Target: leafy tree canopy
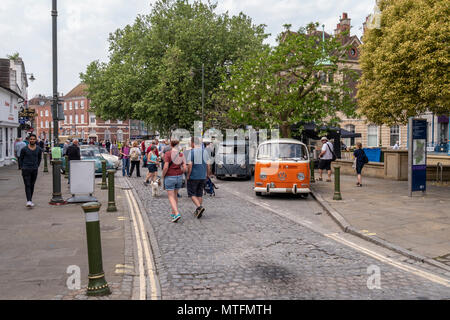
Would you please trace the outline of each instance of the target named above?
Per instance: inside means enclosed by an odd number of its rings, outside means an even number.
[[[248,59],[240,61],[231,68],[231,77],[225,77],[220,91],[216,94],[216,99],[222,103],[230,106],[229,115],[234,122],[240,124],[251,125],[257,128],[280,128],[282,137],[289,137],[291,133],[291,126],[303,122],[314,122],[319,125],[324,124],[336,125],[339,121],[337,115],[339,111],[349,116],[354,115],[355,106],[348,83],[355,75],[351,70],[346,69],[344,65],[339,63],[340,58],[345,51],[339,40],[329,36],[322,42],[322,33],[315,30],[318,23],[300,29],[297,33],[289,31],[290,25],[285,25],[286,31],[278,35],[277,46],[270,48],[266,48]]]
[[[95,61],[88,65],[86,72],[81,74],[81,78],[88,86],[88,95],[92,102],[93,109],[97,115],[104,119],[120,119],[131,118],[144,120],[157,130],[163,133],[175,128],[191,129],[194,121],[201,119],[202,75],[202,64],[204,64],[205,92],[205,118],[209,120],[209,116],[214,107],[210,97],[212,92],[218,87],[226,70],[226,65],[236,63],[264,47],[263,41],[268,35],[264,33],[264,25],[253,25],[251,19],[242,13],[236,16],[214,13],[218,4],[212,3],[190,2],[186,0],[158,0],[152,7],[151,14],[138,16],[133,24],[117,30],[109,36],[109,62],[105,63]]]
[[[363,38],[362,52],[360,62],[363,73],[359,83],[357,97],[361,112],[371,121],[377,124],[385,124],[406,123],[408,118],[430,111],[441,114],[450,112],[449,60],[450,24],[450,2],[446,0],[380,0],[379,5],[381,12],[381,25],[379,29],[367,30]]]

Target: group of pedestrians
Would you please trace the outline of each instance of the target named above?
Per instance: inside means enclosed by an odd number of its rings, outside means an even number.
[[[178,207],[178,199],[182,197],[179,192],[183,187],[183,176],[185,176],[188,195],[196,207],[193,215],[197,218],[201,218],[205,211],[202,200],[204,189],[206,179],[211,175],[211,168],[208,159],[208,153],[203,146],[201,138],[192,138],[191,143],[191,149],[185,153],[181,150],[179,140],[175,139],[159,141],[158,139],[152,140],[148,146],[143,140],[140,145],[136,140],[131,145],[129,141],[125,142],[120,151],[122,162],[122,175],[131,177],[136,169],[136,177],[141,177],[141,173],[140,169],[141,165],[148,170],[144,182],[146,186],[158,184],[158,180],[162,181],[163,187],[167,193],[171,211],[171,222],[177,222],[181,217]],[[161,177],[158,179],[158,168],[161,172]]]
[[[333,149],[333,144],[329,141],[327,137],[321,137],[322,146],[321,151],[319,155],[319,176],[318,181],[323,181],[323,171],[326,170],[327,172],[327,182],[331,182],[331,164],[336,158]],[[357,180],[356,187],[362,187],[362,170],[365,164],[369,162],[367,156],[362,148],[361,142],[356,142],[356,148],[353,154],[354,156],[353,168],[356,170]]]

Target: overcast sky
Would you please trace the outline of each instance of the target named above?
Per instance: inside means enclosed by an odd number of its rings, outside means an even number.
[[[94,60],[107,61],[108,37],[109,33],[132,23],[138,14],[148,14],[151,10],[150,4],[155,0],[61,0],[58,3],[58,92],[65,94],[80,82],[79,73],[84,72],[87,65]],[[1,0],[0,9],[0,58],[6,58],[6,55],[19,52],[24,61],[27,73],[33,73],[36,79],[34,82],[29,82],[28,97],[31,98],[37,94],[52,95],[52,37],[51,0]],[[312,21],[325,25],[325,31],[332,34],[343,12],[347,12],[352,23],[352,34],[362,36],[362,24],[372,11],[376,0],[218,0],[218,13],[228,11],[233,15],[242,12],[250,16],[255,24],[267,24],[266,32],[273,35],[266,41],[271,44],[275,44],[275,37],[283,28],[283,24],[292,24],[292,31]]]

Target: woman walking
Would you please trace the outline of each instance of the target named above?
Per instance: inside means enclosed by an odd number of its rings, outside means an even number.
[[[147,162],[148,172],[144,184],[147,186],[149,182],[152,183],[156,180],[157,171],[158,171],[157,163],[156,146],[151,146],[149,151],[147,154]]]
[[[178,211],[178,190],[182,188],[182,176],[187,170],[185,158],[183,154],[179,149],[179,140],[171,140],[171,151],[166,152],[164,156],[164,167],[162,177],[164,180],[164,187],[168,194],[169,201],[172,209],[172,215],[171,213],[172,222],[176,222],[182,217]]]
[[[356,170],[357,176],[357,182],[356,186],[361,187],[362,187],[362,178],[361,176],[362,170],[365,164],[368,163],[368,159],[363,149],[362,148],[362,144],[360,142],[356,143],[356,149],[354,152],[355,161],[354,166]]]
[[[138,146],[138,142],[136,141],[133,142],[133,146],[130,150],[130,154],[131,168],[129,176],[130,177],[132,176],[135,166],[136,168],[136,173],[137,177],[140,177],[140,164],[141,152],[139,147]]]
[[[122,172],[124,177],[126,173],[127,176],[129,176],[130,159],[129,160],[130,153],[130,149],[128,141],[126,141],[121,149],[120,154],[122,158]]]
[[[120,152],[116,141],[112,141],[114,142],[111,145],[110,154],[113,155],[120,157],[118,156],[120,156]]]

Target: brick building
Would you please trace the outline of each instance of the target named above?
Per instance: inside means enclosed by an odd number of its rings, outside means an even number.
[[[361,142],[364,147],[389,147],[394,146],[397,140],[402,148],[406,148],[407,144],[407,128],[405,125],[381,126],[368,122],[364,116],[359,119],[352,119],[340,114],[341,122],[340,127],[348,131],[362,134],[360,138],[350,138],[344,139],[344,143],[348,146],[353,146],[357,142]],[[335,30],[335,36],[340,38],[343,45],[349,47],[347,54],[341,61],[342,66],[349,67],[360,75],[362,73],[359,62],[361,40],[355,35],[348,34],[343,36],[342,32],[351,30],[351,21],[347,13],[343,13]],[[355,98],[357,90],[356,82],[350,83],[353,90],[353,95]],[[364,28],[367,26],[364,23]]]
[[[63,105],[65,120],[60,123],[61,135],[66,136],[72,136],[88,140],[92,139],[96,141],[108,140],[113,141],[124,141],[130,139],[130,120],[109,120],[105,121],[96,117],[94,113],[90,112],[90,101],[87,97],[86,84],[80,83],[67,94],[63,97],[64,99]]]
[[[47,97],[42,95],[38,95],[28,101],[29,107],[30,109],[34,109],[36,115],[34,121],[34,132],[38,138],[46,140],[50,138],[50,131],[53,127],[53,122],[51,106],[52,104],[52,97]]]

